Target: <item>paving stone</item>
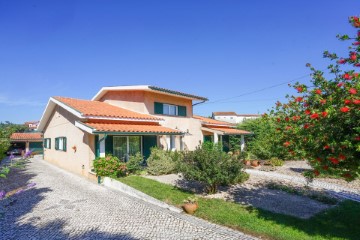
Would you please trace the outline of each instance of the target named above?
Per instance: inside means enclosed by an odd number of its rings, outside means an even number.
[[[37,183],[35,186],[9,198],[0,201],[0,239],[125,239],[227,239],[256,239],[240,232],[205,221],[185,214],[173,212],[142,201],[122,193],[91,182],[85,179],[62,170],[46,162],[39,157],[34,157],[27,166],[26,170],[20,173],[23,180],[28,175],[27,183]]]

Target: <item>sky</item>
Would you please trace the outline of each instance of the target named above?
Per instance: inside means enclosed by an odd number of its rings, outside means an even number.
[[[149,0],[104,0],[68,1],[0,0],[0,122],[8,121],[18,123],[40,119],[50,96],[61,96],[85,99],[91,99],[103,86],[140,85],[153,85],[209,98],[209,102],[194,107],[194,114],[209,116],[216,111],[234,111],[240,114],[261,114],[271,109],[276,101],[285,101],[285,95],[295,93],[286,83],[297,81],[309,83],[310,70],[304,66],[308,63],[323,71],[330,62],[321,56],[324,50],[343,54],[347,54],[347,43],[338,41],[335,35],[356,33],[348,22],[348,16],[359,15],[360,1],[350,0],[305,0],[301,1],[267,0],[242,1],[236,0],[178,0],[171,1]]]

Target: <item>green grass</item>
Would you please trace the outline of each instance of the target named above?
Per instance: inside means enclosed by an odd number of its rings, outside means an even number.
[[[294,217],[274,213],[260,209],[242,206],[242,205],[217,199],[211,199],[199,198],[199,208],[195,215],[206,220],[233,228],[255,236],[261,236],[266,239],[359,239],[360,233],[360,204],[352,201],[344,201],[337,206],[306,220],[299,219]],[[172,186],[138,176],[129,176],[118,180],[141,191],[155,198],[176,206],[180,206],[185,198],[194,195]]]

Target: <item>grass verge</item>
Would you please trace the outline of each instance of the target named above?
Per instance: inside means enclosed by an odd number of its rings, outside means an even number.
[[[360,233],[360,204],[352,201],[344,201],[337,206],[321,213],[307,220],[300,219],[290,216],[279,214],[256,208],[242,206],[242,205],[217,199],[211,199],[199,198],[199,208],[195,215],[208,221],[233,228],[255,236],[260,236],[267,239],[359,239]],[[155,198],[176,206],[180,206],[184,199],[194,194],[182,190],[172,186],[138,176],[130,176],[125,178],[119,178],[118,180]]]

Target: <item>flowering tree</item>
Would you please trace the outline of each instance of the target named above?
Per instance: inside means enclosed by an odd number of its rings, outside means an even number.
[[[335,53],[324,52],[324,57],[329,59],[335,63],[328,65],[329,74],[333,79],[327,80],[324,76],[324,72],[317,70],[309,64],[306,65],[311,69],[312,75],[311,86],[299,83],[292,85],[298,92],[298,96],[287,96],[288,102],[285,104],[278,102],[269,117],[277,123],[277,129],[279,136],[282,140],[284,148],[295,157],[306,158],[315,170],[308,177],[313,177],[323,173],[332,174],[344,178],[349,181],[359,177],[360,171],[360,78],[356,70],[360,65],[359,61],[360,53],[360,30],[357,30],[357,35],[353,37],[346,35],[338,35],[337,38],[343,41],[348,40],[352,42],[348,57],[338,57]],[[358,17],[350,17],[349,20],[353,27],[360,29],[360,21]]]

